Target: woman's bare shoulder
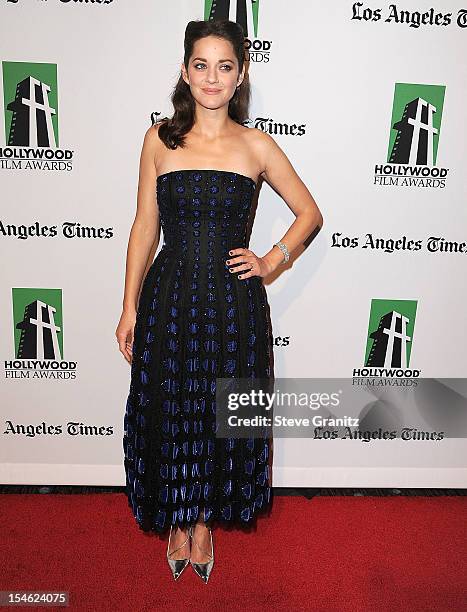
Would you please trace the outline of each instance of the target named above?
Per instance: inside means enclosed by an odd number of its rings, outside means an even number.
[[[144,137],[144,141],[143,148],[149,151],[152,156],[155,165],[157,165],[157,161],[163,156],[166,148],[163,141],[161,139],[159,133],[159,129],[163,122],[161,121],[151,125],[147,130]]]
[[[257,128],[247,128],[249,132],[248,136],[250,148],[254,151],[255,156],[258,161],[261,170],[262,175],[266,165],[266,161],[272,151],[278,147],[278,146],[274,138],[267,133]]]
[[[161,140],[159,136],[159,129],[163,122],[158,122],[154,124],[153,124],[146,130],[145,137],[149,144],[152,144],[153,146],[157,146],[157,144],[162,141]]]
[[[247,128],[248,133],[247,137],[249,141],[249,145],[255,150],[259,157],[263,157],[267,155],[271,150],[277,148],[277,144],[273,137],[260,129],[251,127],[252,128]]]
[[[270,146],[274,146],[276,143],[272,136],[262,130],[258,128],[251,127],[247,129],[251,140],[259,146],[267,147]]]

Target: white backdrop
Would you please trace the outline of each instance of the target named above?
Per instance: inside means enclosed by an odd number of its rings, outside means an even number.
[[[117,0],[94,3],[51,1],[43,3],[21,1],[0,3],[3,121],[0,130],[0,171],[2,270],[0,294],[2,377],[0,476],[3,483],[93,484],[124,485],[122,431],[130,368],[118,351],[114,335],[121,311],[127,239],[135,211],[139,153],[152,112],[171,115],[170,92],[178,76],[186,22],[205,17],[203,0],[166,2]],[[427,0],[399,5],[291,0],[286,4],[270,1],[246,3],[257,11],[257,31],[248,30],[254,49],[249,67],[252,86],[251,125],[270,132],[287,155],[318,203],[326,222],[321,232],[294,264],[267,286],[272,316],[276,377],[349,378],[363,365],[375,300],[388,300],[387,312],[400,312],[390,304],[403,300],[412,308],[409,377],[465,378],[466,170],[465,112],[467,77],[463,64],[466,50],[467,23],[460,2],[443,1],[433,13]],[[276,439],[274,449],[273,486],[420,486],[463,487],[466,483],[466,446],[464,438],[445,437],[442,441],[420,441]],[[375,182],[375,165],[387,166],[391,125],[402,118],[399,106],[420,98],[435,106],[437,158],[433,167],[449,169],[441,187],[421,180],[413,185]],[[250,246],[259,256],[284,234],[294,217],[282,198],[263,183]],[[47,103],[55,108],[55,145],[25,141],[22,131],[29,118],[24,100],[33,77],[47,85]],[[36,308],[38,300],[52,307],[59,345],[51,360],[24,327],[24,307]],[[367,248],[368,235],[385,241],[418,240],[419,249]],[[58,157],[63,150],[70,151],[71,161],[63,165],[29,161],[47,152]],[[449,252],[429,250],[430,236],[452,243]],[[465,435],[465,402],[455,421]],[[19,345],[21,321],[31,352]],[[52,134],[38,118],[37,134]],[[450,407],[439,405],[439,422]],[[404,172],[414,164],[393,164]],[[414,415],[405,415],[406,426]],[[416,27],[420,14],[425,22]]]

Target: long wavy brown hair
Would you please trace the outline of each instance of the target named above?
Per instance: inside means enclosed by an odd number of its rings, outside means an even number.
[[[181,72],[171,96],[174,112],[171,118],[165,117],[158,121],[159,125],[158,133],[160,138],[168,148],[175,149],[179,146],[183,148],[185,144],[185,136],[191,129],[194,123],[195,115],[195,102],[188,84],[184,81]],[[197,20],[188,22],[185,32],[184,43],[184,65],[188,71],[188,62],[193,52],[194,43],[198,40],[211,35],[230,41],[238,61],[239,75],[242,71],[245,57],[245,51],[244,44],[245,38],[242,26],[230,20],[221,20],[205,21]],[[228,115],[236,122],[242,124],[247,120],[251,91],[247,71],[242,82],[236,89],[228,104]]]

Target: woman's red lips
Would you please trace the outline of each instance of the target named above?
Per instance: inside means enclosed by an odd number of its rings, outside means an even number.
[[[218,93],[222,90],[219,89],[216,89],[204,88],[203,91],[207,93]]]

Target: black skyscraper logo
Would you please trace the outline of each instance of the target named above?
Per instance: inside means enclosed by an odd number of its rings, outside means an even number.
[[[406,104],[401,120],[395,123],[393,127],[398,132],[390,155],[389,162],[394,163],[420,165],[420,164],[433,166],[433,136],[438,134],[438,130],[433,123],[433,115],[436,110],[435,107],[419,97]]]
[[[13,112],[7,145],[11,146],[56,147],[52,118],[56,111],[49,103],[49,93],[51,89],[49,85],[30,76],[17,84],[14,100],[7,104],[6,109]]]
[[[55,323],[54,316],[56,311],[54,307],[39,300],[35,300],[26,306],[24,314],[23,320],[16,324],[16,328],[21,330],[21,334],[18,347],[17,354],[17,359],[45,359],[60,360],[61,358],[58,336],[62,329]]]

